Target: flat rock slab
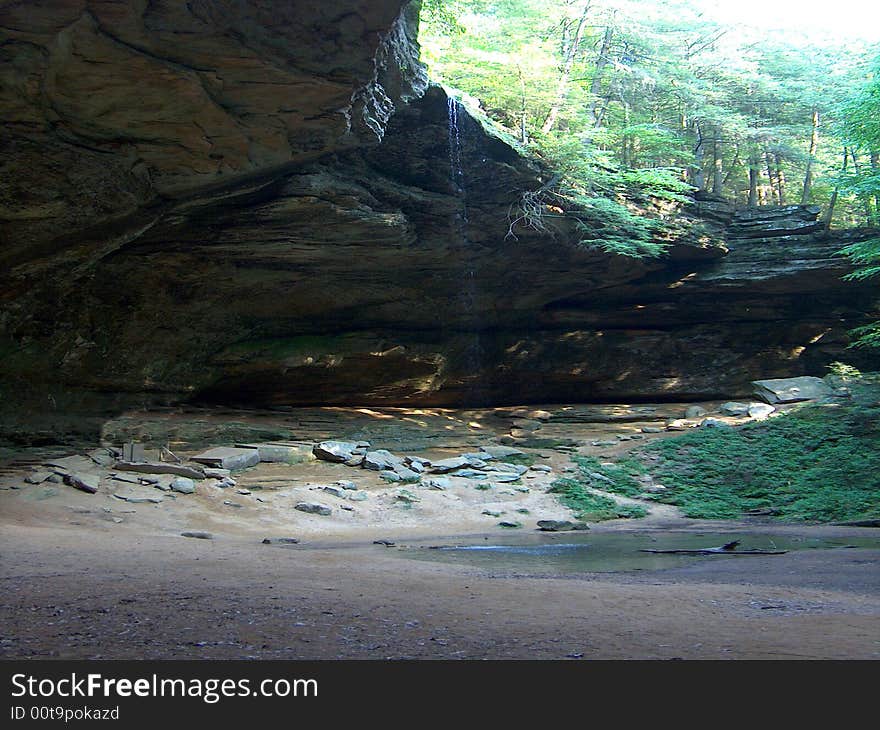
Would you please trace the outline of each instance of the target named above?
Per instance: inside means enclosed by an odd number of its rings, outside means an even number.
[[[84,472],[95,471],[97,464],[87,457],[79,455],[74,455],[66,457],[45,461],[43,465],[68,472]]]
[[[232,471],[240,470],[255,466],[260,463],[259,449],[249,448],[225,447],[215,447],[191,458],[191,460],[209,467],[228,469]]]
[[[803,376],[793,378],[753,381],[754,392],[759,397],[771,404],[786,403],[827,398],[834,394],[833,389],[824,381],[817,377]]]
[[[448,473],[471,465],[471,460],[464,456],[457,457],[433,461],[430,470],[433,473]]]
[[[287,444],[282,443],[249,443],[245,444],[235,444],[236,448],[256,449],[262,463],[275,463],[298,464],[313,460],[316,458],[313,452],[314,447],[312,443]]]
[[[526,454],[522,450],[514,447],[506,446],[485,446],[480,449],[493,458],[500,459],[508,458],[512,456],[518,456]]]
[[[172,474],[189,478],[200,480],[205,478],[205,473],[201,468],[190,466],[158,462],[132,463],[120,461],[114,465],[114,469],[121,471],[125,471],[149,474]]]
[[[26,476],[24,479],[25,482],[31,484],[40,484],[46,481],[52,476],[54,472],[46,471],[37,471],[39,472],[34,472]]]
[[[100,477],[95,474],[75,472],[64,475],[64,482],[69,485],[75,488],[88,493],[93,494],[97,492],[100,482]]]
[[[324,516],[328,516],[332,513],[332,509],[324,504],[301,502],[295,505],[294,509],[309,514],[314,514]]]
[[[118,499],[134,504],[142,504],[146,503],[159,504],[163,502],[163,497],[155,493],[151,494],[140,492],[116,492],[113,496]]]
[[[299,539],[291,537],[275,537],[273,538],[266,538],[262,540],[262,544],[273,545],[292,545],[299,544]]]

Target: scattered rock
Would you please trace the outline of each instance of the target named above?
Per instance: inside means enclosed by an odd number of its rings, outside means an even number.
[[[522,528],[522,523],[515,521],[500,521],[498,524],[499,527],[506,528]]]
[[[368,493],[365,491],[353,491],[355,492],[348,491],[346,494],[347,499],[351,501],[366,501],[368,498]]]
[[[284,545],[293,544],[299,544],[299,539],[291,537],[277,537],[273,538],[266,538],[262,540],[262,544],[267,544],[271,545],[278,544]]]
[[[386,539],[380,539],[373,541],[373,544],[388,547],[393,547],[397,544],[394,541]]]
[[[251,490],[247,489],[239,489],[235,491],[240,495],[245,496],[251,495],[252,494]]]
[[[377,471],[389,470],[394,471],[399,467],[403,467],[403,459],[383,449],[368,451],[364,457],[363,463],[363,467],[368,470]]]
[[[690,424],[686,421],[682,419],[671,419],[666,422],[665,431],[683,431],[690,427]]]
[[[422,500],[418,496],[406,489],[400,489],[395,495],[395,500],[401,502],[405,504],[412,504],[420,502]]]
[[[88,456],[96,465],[104,467],[112,465],[116,460],[113,454],[107,448],[100,448],[88,452]]]
[[[552,468],[548,465],[541,464],[531,465],[530,470],[538,472],[548,473],[552,472]]]
[[[367,449],[359,447],[359,443],[338,441],[325,441],[318,444],[313,447],[313,454],[317,459],[337,463],[346,463],[356,461],[359,466],[362,462]]]
[[[208,532],[198,531],[186,531],[181,533],[182,536],[189,538],[202,539],[206,540],[210,540],[214,539],[213,533]]]
[[[768,404],[756,403],[749,404],[748,413],[749,417],[757,420],[761,420],[765,419],[776,410],[774,407]]]
[[[738,402],[728,402],[723,404],[719,408],[719,412],[725,415],[734,416],[743,416],[748,414],[749,404]]]
[[[530,493],[530,488],[525,486],[514,486],[513,488],[516,492],[525,493]]]
[[[497,511],[488,509],[484,509],[481,514],[486,515],[497,518],[504,514],[502,511]]]
[[[193,494],[195,491],[195,484],[192,479],[184,477],[177,477],[171,482],[170,486],[171,490],[183,494]]]
[[[206,477],[209,478],[221,480],[227,477],[231,477],[231,470],[223,468],[205,468],[204,471]]]
[[[697,419],[701,418],[707,414],[707,410],[702,407],[697,405],[693,405],[686,408],[684,415],[685,418],[690,419]]]
[[[463,456],[456,457],[432,462],[430,469],[431,473],[448,473],[458,469],[461,469],[467,466],[470,466],[470,460]]]
[[[730,424],[718,419],[714,418],[705,418],[699,425],[703,428],[731,428]]]
[[[234,502],[230,500],[224,500],[223,504],[230,507],[237,508],[241,508],[242,506],[241,504]]]
[[[428,488],[433,490],[444,491],[450,487],[451,485],[449,478],[443,477],[436,477],[427,480],[424,484]]]
[[[348,480],[337,480],[334,484],[340,487],[344,490],[356,491],[358,488],[356,484],[352,481]]]
[[[300,502],[295,505],[294,509],[305,513],[325,516],[329,516],[332,512],[331,508],[322,504],[305,502]]]
[[[659,427],[649,426],[640,428],[641,432],[647,434],[651,434],[662,433],[663,429]]]
[[[558,532],[565,531],[577,531],[588,530],[589,526],[583,522],[574,522],[566,520],[539,520],[536,525],[540,531]]]
[[[27,475],[23,480],[29,484],[40,484],[48,480],[53,476],[53,472],[43,471],[37,471]]]
[[[94,495],[98,490],[100,482],[100,478],[97,474],[81,473],[71,473],[64,475],[63,479],[66,484],[80,490]]]
[[[385,481],[391,483],[398,483],[402,481],[402,478],[395,472],[390,470],[380,471],[379,476]]]
[[[345,490],[339,487],[332,485],[320,487],[323,491],[333,496],[341,499],[345,497]]]

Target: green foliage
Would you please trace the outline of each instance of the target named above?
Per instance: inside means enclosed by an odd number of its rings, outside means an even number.
[[[606,496],[597,494],[590,490],[580,479],[562,478],[553,482],[548,492],[560,495],[560,501],[566,506],[575,512],[576,518],[591,521],[602,521],[620,518],[639,518],[644,517],[648,514],[644,507],[620,504]]]
[[[607,250],[633,255],[656,255],[659,250],[646,245],[651,235],[624,214],[631,202],[653,198],[680,203],[696,186],[729,196],[743,206],[749,201],[750,169],[757,180],[756,192],[762,205],[798,202],[803,194],[808,203],[826,204],[834,194],[844,138],[877,137],[879,94],[875,85],[859,90],[869,45],[847,38],[829,40],[795,34],[773,35],[756,28],[721,23],[701,0],[669,0],[659,4],[630,0],[424,0],[422,18],[423,56],[433,77],[477,97],[486,113],[525,148],[545,158],[563,177],[539,196],[541,204],[557,207],[593,228],[597,197],[611,201],[603,212],[612,212]],[[848,169],[851,184],[836,197],[835,220],[854,225],[863,219],[870,164],[865,157],[874,149],[863,148],[859,175]],[[540,222],[533,207],[517,221],[526,225]],[[818,147],[810,152],[814,118],[819,120]],[[785,185],[775,170],[783,170]]]
[[[680,507],[686,516],[711,519],[739,518],[750,509],[770,509],[779,519],[829,522],[880,517],[880,416],[879,407],[814,407],[803,408],[792,414],[730,429],[701,429],[676,438],[660,441],[642,449],[641,454],[660,456],[659,461],[651,463],[651,472],[668,490],[656,498]]]
[[[572,459],[578,466],[581,479],[594,488],[630,497],[637,497],[644,492],[644,486],[633,477],[646,473],[644,466],[634,459],[630,458],[619,459],[614,465],[603,464],[593,457],[585,456],[576,456]]]

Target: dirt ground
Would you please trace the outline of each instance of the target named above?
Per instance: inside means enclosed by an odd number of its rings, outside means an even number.
[[[526,576],[494,573],[469,566],[412,559],[402,547],[478,535],[499,536],[498,518],[481,513],[484,508],[523,521],[522,532],[534,530],[535,520],[570,516],[544,488],[570,466],[569,453],[538,448],[530,452],[553,472],[530,472],[529,491],[477,490],[465,480],[455,480],[446,492],[413,487],[422,501],[408,507],[393,499],[398,486],[385,484],[373,473],[321,462],[295,466],[262,464],[237,478],[250,495],[200,484],[195,495],[164,496],[162,504],[130,504],[114,498],[115,485],[105,482],[94,496],[60,484],[21,485],[21,475],[7,470],[0,480],[0,580],[2,584],[0,658],[175,659],[492,658],[541,659],[880,659],[880,549],[801,550],[780,556],[701,561],[684,567],[648,572]],[[697,522],[679,517],[673,508],[653,505],[649,519],[598,524],[592,530],[769,530],[807,536],[873,536],[871,529]],[[337,509],[339,500],[320,491],[320,485],[351,478],[370,497],[350,511]],[[335,506],[331,516],[308,515],[291,509],[302,498]],[[298,546],[263,545],[263,537],[299,537]],[[215,539],[203,540],[180,536],[186,530],[209,530]],[[371,544],[379,538],[395,540],[396,548]]]

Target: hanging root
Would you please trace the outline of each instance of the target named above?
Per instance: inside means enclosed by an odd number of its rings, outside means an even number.
[[[552,180],[534,191],[524,191],[518,203],[511,205],[508,211],[509,228],[504,240],[512,239],[519,240],[515,232],[516,227],[520,226],[544,233],[552,233],[545,223],[547,217],[565,217],[554,214],[550,211],[564,212],[560,209],[549,205],[547,198],[553,195],[551,190],[558,181],[559,176],[555,176]]]

